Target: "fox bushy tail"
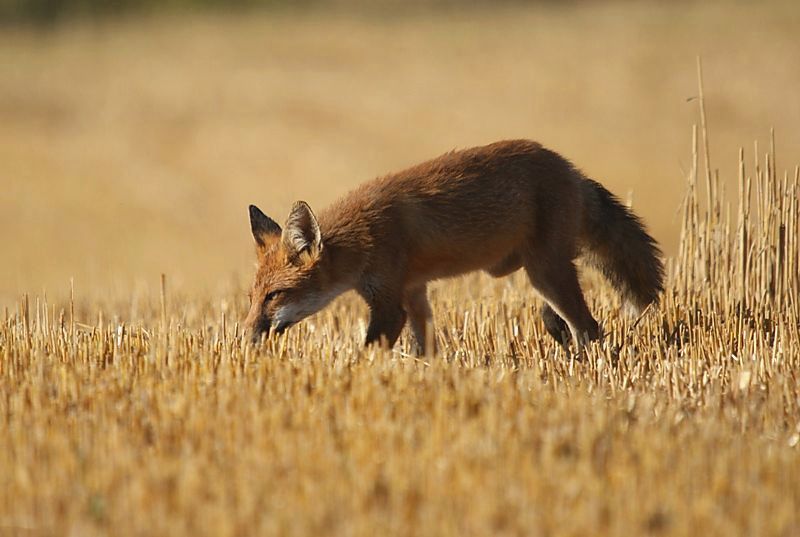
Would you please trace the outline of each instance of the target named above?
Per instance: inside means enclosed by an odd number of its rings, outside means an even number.
[[[640,219],[599,183],[584,177],[583,188],[584,208],[582,241],[584,248],[582,257],[592,266],[599,270],[621,294],[624,299],[641,311],[648,305],[657,299],[664,286],[664,267],[662,259],[662,253],[653,237],[649,235]]]

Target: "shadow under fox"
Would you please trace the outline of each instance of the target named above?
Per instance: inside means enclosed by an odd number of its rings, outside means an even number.
[[[425,293],[427,282],[481,269],[498,278],[524,267],[531,283],[547,303],[541,310],[547,331],[561,342],[567,329],[578,345],[600,338],[599,328],[584,300],[574,262],[579,256],[601,271],[629,303],[640,310],[656,300],[663,287],[664,270],[659,248],[638,218],[599,183],[587,178],[566,159],[530,140],[513,140],[452,152],[397,173],[366,182],[315,216],[306,202],[296,201],[283,228],[254,206],[250,206],[250,219],[258,260],[246,325],[255,340],[272,329],[279,332],[328,305],[338,294],[355,289],[369,305],[370,319],[365,344],[380,342],[392,347],[408,320],[421,351],[431,340],[427,332],[432,313]]]

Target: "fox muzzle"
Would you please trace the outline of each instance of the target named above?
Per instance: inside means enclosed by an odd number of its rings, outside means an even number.
[[[280,335],[290,327],[295,324],[295,322],[281,321],[273,325],[269,319],[256,323],[250,330],[250,335],[252,343],[256,344],[260,343],[262,336],[266,335],[268,337],[272,334]]]
[[[265,320],[260,320],[253,324],[250,328],[250,336],[252,343],[257,344],[261,341],[263,335],[269,335],[271,327],[270,319],[263,319]]]

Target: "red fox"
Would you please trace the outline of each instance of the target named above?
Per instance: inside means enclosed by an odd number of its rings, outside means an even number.
[[[426,330],[433,317],[426,295],[427,282],[481,269],[498,278],[524,268],[530,281],[546,302],[541,311],[547,332],[565,345],[567,329],[578,346],[601,337],[598,324],[590,313],[580,287],[574,260],[581,256],[601,271],[628,302],[640,310],[655,300],[663,289],[664,269],[658,244],[646,231],[641,221],[601,184],[587,178],[564,157],[530,140],[513,140],[448,153],[409,169],[364,183],[316,216],[304,201],[295,202],[283,228],[253,205],[248,208],[258,259],[249,312],[245,324],[255,341],[272,329],[278,333],[319,310],[345,291],[356,290],[368,304],[371,313],[365,342],[393,346],[408,319],[420,353],[428,342]]]

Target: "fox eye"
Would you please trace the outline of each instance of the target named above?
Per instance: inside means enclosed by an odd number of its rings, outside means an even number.
[[[278,295],[284,291],[280,290],[274,290],[267,294],[265,298],[265,302],[268,302],[272,300],[278,296]]]

